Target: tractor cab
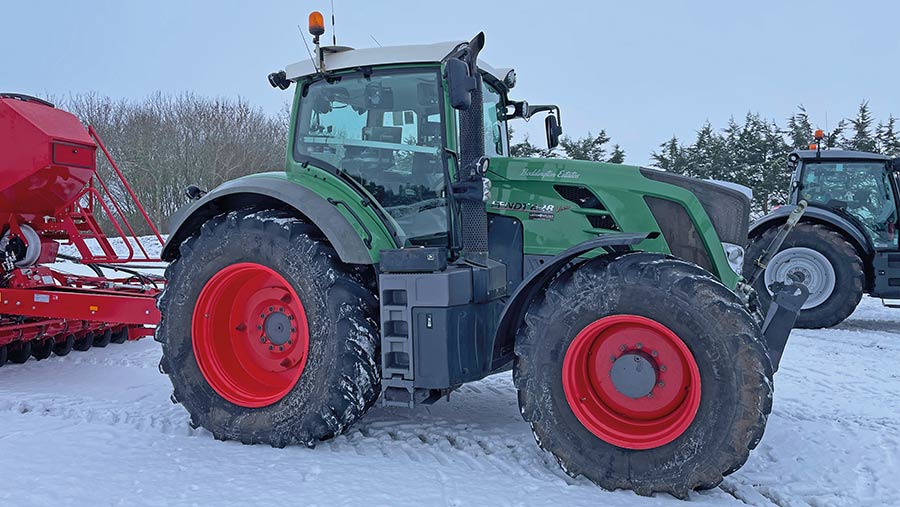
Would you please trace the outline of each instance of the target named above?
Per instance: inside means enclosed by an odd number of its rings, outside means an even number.
[[[326,169],[349,179],[373,198],[373,206],[379,207],[396,234],[399,246],[427,246],[446,247],[455,241],[451,232],[452,182],[457,179],[464,155],[460,135],[466,110],[454,101],[459,94],[472,101],[469,80],[475,81],[469,71],[457,74],[453,55],[457,48],[467,46],[462,41],[435,44],[361,49],[331,46],[317,49],[318,59],[299,62],[269,77],[273,86],[299,84],[295,104],[289,165],[313,166]],[[478,89],[483,120],[483,148],[475,148],[473,157],[506,157],[509,153],[507,119],[527,118],[539,111],[555,111],[556,116],[548,126],[550,145],[555,147],[560,131],[557,106],[529,106],[526,102],[510,102],[505,95],[516,83],[513,69],[496,69],[478,60]],[[449,58],[454,60],[444,73],[442,66]]]
[[[792,204],[804,199],[812,206],[833,212],[849,220],[856,225],[875,249],[897,249],[898,245],[898,187],[897,172],[890,158],[879,154],[837,150],[805,150],[795,152],[790,156],[796,165],[791,197]]]

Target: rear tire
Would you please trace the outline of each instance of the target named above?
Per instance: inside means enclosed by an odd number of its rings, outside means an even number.
[[[807,223],[797,225],[787,238],[775,258],[769,263],[768,270],[776,270],[768,274],[772,281],[785,281],[777,273],[799,270],[810,278],[807,284],[812,290],[808,302],[800,312],[795,324],[796,328],[823,328],[837,325],[853,313],[860,301],[863,293],[864,279],[863,263],[856,250],[840,233],[823,225]],[[749,273],[754,268],[753,263],[771,243],[778,231],[778,227],[773,227],[752,238],[747,250],[745,272]],[[766,311],[771,303],[772,297],[766,286],[765,272],[753,285],[759,296],[762,309]],[[795,256],[791,257],[790,252],[798,252]],[[815,268],[824,262],[828,265]],[[825,281],[823,277],[832,279]]]
[[[517,338],[514,377],[521,411],[541,448],[552,453],[565,471],[574,477],[581,474],[605,489],[630,489],[643,496],[663,491],[684,499],[690,490],[715,487],[729,474],[741,467],[762,437],[772,400],[772,367],[760,337],[759,327],[734,293],[696,265],[655,254],[637,253],[596,258],[561,274],[531,306]],[[657,372],[647,392],[625,395],[636,384],[616,384],[612,364],[628,354],[650,366]],[[581,343],[598,326],[613,325],[611,334],[600,333],[594,342]],[[591,382],[572,384],[573,375],[589,378]],[[586,362],[579,364],[573,358],[582,357]]]
[[[332,247],[319,238],[315,228],[279,211],[240,211],[213,218],[180,246],[180,258],[170,264],[165,275],[169,283],[158,301],[162,316],[155,338],[164,345],[160,369],[169,376],[174,388],[174,399],[183,404],[191,416],[191,425],[207,428],[217,440],[234,439],[246,444],[265,443],[278,447],[297,443],[309,446],[342,433],[372,406],[380,393],[380,380],[375,358],[379,334],[376,299],[357,270],[341,263]],[[204,304],[211,289],[229,276],[239,276],[243,267],[257,273],[268,273],[287,284],[283,289],[296,295],[307,323],[308,352],[298,374],[288,362],[285,375],[297,375],[285,394],[260,391],[245,362],[242,370],[226,366],[218,360],[223,354],[253,363],[252,354],[241,352],[269,345],[254,333],[251,344],[223,348],[222,342],[205,338],[205,309],[215,313],[217,306]],[[227,320],[243,311],[239,300],[227,299],[232,311],[221,316]],[[226,330],[234,344],[244,335]],[[242,378],[247,384],[228,388]],[[247,327],[256,332],[255,321]],[[269,324],[262,323],[265,334]],[[299,316],[290,322],[302,322]]]

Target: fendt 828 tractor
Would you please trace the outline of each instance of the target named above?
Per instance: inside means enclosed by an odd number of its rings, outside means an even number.
[[[816,132],[817,142],[807,150],[798,150],[788,156],[793,173],[789,204],[758,220],[751,225],[751,241],[746,258],[747,272],[759,268],[756,260],[771,244],[772,239],[795,205],[802,200],[808,202],[803,218],[771,260],[755,285],[763,306],[771,299],[767,286],[791,277],[804,284],[810,293],[796,321],[797,327],[810,328],[830,327],[841,322],[852,314],[864,293],[887,300],[900,300],[900,249],[898,245],[898,218],[900,211],[900,160],[873,153],[821,149],[822,132]]]
[[[282,446],[293,444],[312,446],[344,432],[381,398],[383,405],[406,407],[435,402],[463,384],[512,368],[522,414],[540,446],[553,454],[568,474],[584,476],[607,489],[628,488],[645,495],[664,491],[683,498],[694,488],[711,488],[740,467],[761,438],[771,406],[774,363],[797,315],[789,307],[804,291],[791,288],[763,322],[754,315],[752,291],[741,282],[743,246],[747,240],[749,203],[743,193],[710,183],[638,167],[567,160],[517,159],[508,156],[507,122],[543,113],[551,147],[560,137],[559,108],[510,100],[516,74],[479,61],[483,33],[468,42],[362,49],[318,46],[322,18],[310,16],[316,56],[268,76],[272,86],[295,89],[285,171],[249,175],[207,191],[190,187],[191,203],[174,217],[162,258],[170,262],[156,337],[164,349],[160,367],[174,385],[173,399],[189,411],[192,425],[208,429],[215,438]]]

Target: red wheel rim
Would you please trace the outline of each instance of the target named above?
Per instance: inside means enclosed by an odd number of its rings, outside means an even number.
[[[226,400],[240,406],[254,408],[270,405],[280,400],[294,387],[301,376],[306,362],[309,344],[308,324],[303,305],[293,288],[279,273],[263,265],[252,263],[237,263],[229,266],[216,273],[201,290],[193,313],[192,332],[193,348],[200,370],[211,387]]]
[[[616,315],[602,318],[588,325],[578,333],[567,349],[563,365],[563,386],[568,404],[582,425],[600,439],[619,447],[639,450],[660,447],[676,439],[690,426],[699,408],[701,389],[699,370],[692,354],[685,343],[671,330],[654,320],[634,315]],[[650,390],[645,395],[635,396],[620,379],[618,388],[613,381],[613,366],[618,363],[627,366],[631,360],[649,368],[653,375],[647,385],[645,371],[643,379]],[[633,394],[627,397],[622,390]]]

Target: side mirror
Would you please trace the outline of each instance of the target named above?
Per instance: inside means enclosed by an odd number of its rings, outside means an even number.
[[[476,90],[477,84],[476,78],[471,76],[469,72],[469,65],[463,61],[457,58],[452,58],[446,62],[444,78],[448,81],[450,104],[452,108],[459,110],[468,110],[471,105],[472,97],[472,92]]]
[[[562,128],[559,124],[556,116],[551,114],[546,117],[545,122],[545,131],[547,139],[548,149],[551,150],[559,145],[559,140],[562,133]]]

